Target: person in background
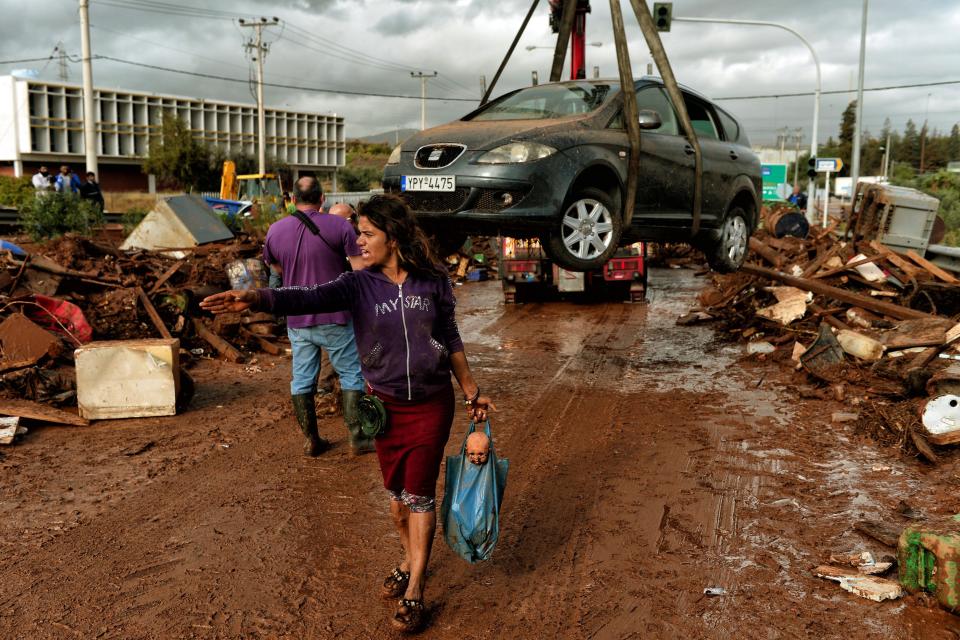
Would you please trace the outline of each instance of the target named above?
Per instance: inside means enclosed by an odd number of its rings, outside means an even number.
[[[382,583],[381,596],[399,599],[390,624],[405,632],[422,630],[425,619],[424,591],[428,564],[436,528],[435,495],[444,449],[450,435],[456,404],[450,373],[457,379],[469,419],[480,423],[496,408],[490,397],[483,395],[470,369],[455,317],[455,299],[448,273],[436,257],[427,238],[407,204],[395,195],[375,195],[359,208],[359,222],[362,269],[349,272],[324,285],[275,289],[237,290],[212,295],[201,302],[201,307],[212,313],[240,312],[251,307],[281,315],[350,311],[357,344],[363,354],[362,369],[370,391],[380,399],[387,413],[385,428],[375,437],[376,449],[391,512],[405,554],[400,563]]]
[[[304,453],[315,458],[329,448],[330,443],[319,436],[315,400],[322,350],[326,352],[340,379],[343,416],[349,435],[351,449],[355,456],[373,451],[373,442],[362,433],[357,408],[364,387],[350,314],[343,309],[331,312],[287,314],[287,326],[293,354],[291,389],[291,399],[300,428],[306,438]],[[304,176],[296,182],[294,196],[297,212],[270,225],[264,245],[263,258],[273,272],[280,274],[283,287],[302,288],[324,284],[337,279],[352,266],[360,268],[360,253],[353,228],[344,219],[319,212],[323,197],[319,181],[314,176]]]
[[[789,196],[788,201],[796,206],[801,211],[805,211],[807,208],[807,195],[802,192],[799,184],[795,184],[793,188],[792,196]]]
[[[102,213],[105,206],[104,198],[94,172],[87,172],[86,176],[86,180],[79,188],[79,193],[81,198],[89,201],[95,205]]]
[[[81,183],[77,175],[72,172],[68,165],[61,165],[59,173],[55,181],[55,188],[57,193],[68,193],[77,194],[81,188]]]
[[[39,170],[32,178],[32,185],[38,194],[48,192],[52,189],[52,180],[47,166],[42,164]]]

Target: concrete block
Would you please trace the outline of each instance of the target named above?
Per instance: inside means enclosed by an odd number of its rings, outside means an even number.
[[[104,419],[175,415],[180,378],[179,365],[179,339],[146,339],[135,340],[94,342],[79,348],[75,351],[78,408],[81,416],[88,419]]]

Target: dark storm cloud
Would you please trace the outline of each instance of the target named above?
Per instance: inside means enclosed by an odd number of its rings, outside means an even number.
[[[419,96],[419,82],[410,78],[409,71],[439,71],[440,77],[428,82],[428,95],[478,97],[481,74],[490,81],[531,0],[286,0],[268,5],[252,0],[207,0],[204,8],[245,15],[267,13],[282,18],[291,28],[270,30],[266,72],[269,83]],[[808,51],[793,35],[775,28],[677,23],[662,37],[679,80],[713,97],[812,91],[815,73]],[[129,10],[91,2],[93,53],[184,70],[246,80],[251,68],[241,45],[251,34],[228,21]],[[907,16],[901,4],[872,0],[869,17],[866,86],[873,86],[960,78],[960,53],[953,36],[960,28],[960,7],[948,0],[913,3]],[[711,0],[683,0],[674,4],[675,16],[721,17],[782,22],[796,29],[812,43],[821,58],[824,90],[847,89],[856,81],[861,1],[808,0],[801,7],[788,0],[718,3]],[[70,54],[80,54],[76,0],[50,0],[44,3],[0,0],[0,10],[16,18],[0,21],[0,59],[46,56],[61,38]],[[349,136],[419,125],[419,100],[364,98],[267,87],[268,105],[345,115]],[[864,125],[876,133],[887,116],[899,128],[910,118],[919,123],[928,115],[932,126],[948,130],[960,112],[960,88],[943,87],[865,94]],[[249,86],[144,69],[98,59],[93,67],[96,85],[252,103]],[[779,127],[803,127],[809,137],[813,98],[725,101],[722,105],[742,118],[754,142],[772,142]],[[496,90],[500,93],[529,83],[531,70],[546,78],[552,56],[549,50],[526,51],[525,46],[551,46],[556,38],[549,30],[546,3],[542,1]],[[588,21],[588,41],[604,43],[587,51],[588,67],[598,66],[605,77],[617,75],[607,0],[595,0]],[[628,1],[623,3],[634,71],[642,76],[650,59]],[[819,138],[837,134],[839,116],[853,95],[824,96]],[[429,102],[427,122],[435,125],[466,113],[475,103]],[[44,79],[57,80],[57,65],[49,62],[41,72]],[[71,82],[80,82],[80,65],[70,63]],[[25,66],[44,67],[40,64],[0,66],[0,74]],[[307,30],[316,40],[305,39],[295,28]]]

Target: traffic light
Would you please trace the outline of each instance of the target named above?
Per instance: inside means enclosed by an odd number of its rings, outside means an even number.
[[[816,167],[816,161],[817,161],[815,157],[811,157],[808,161],[808,169],[807,174],[810,179],[816,178],[817,174]]]
[[[653,16],[657,31],[664,32],[669,32],[672,18],[672,2],[655,2],[652,9]]]

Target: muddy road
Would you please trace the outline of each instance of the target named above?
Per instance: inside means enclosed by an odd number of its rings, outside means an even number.
[[[458,288],[460,325],[477,378],[501,408],[493,422],[499,454],[511,460],[499,546],[492,560],[475,567],[458,560],[438,537],[426,594],[433,617],[422,638],[944,638],[960,637],[960,620],[909,598],[879,604],[852,596],[809,572],[832,553],[867,550],[881,555],[892,551],[852,530],[861,517],[894,519],[901,499],[931,515],[960,512],[955,462],[930,470],[830,422],[831,403],[798,400],[774,364],[739,364],[740,347],[717,342],[709,327],[677,327],[673,321],[690,307],[701,283],[689,271],[654,271],[647,305],[540,303],[503,307],[497,282]],[[387,621],[391,606],[377,598],[378,584],[397,560],[399,549],[374,458],[349,458],[340,419],[324,419],[320,429],[339,446],[316,460],[304,460],[288,399],[288,359],[260,357],[256,363],[234,366],[206,360],[193,369],[198,393],[188,413],[172,418],[98,422],[89,428],[52,427],[33,429],[24,443],[0,451],[0,638],[394,638]],[[456,422],[448,450],[458,449],[467,424]],[[727,596],[705,597],[706,587],[723,587]]]

